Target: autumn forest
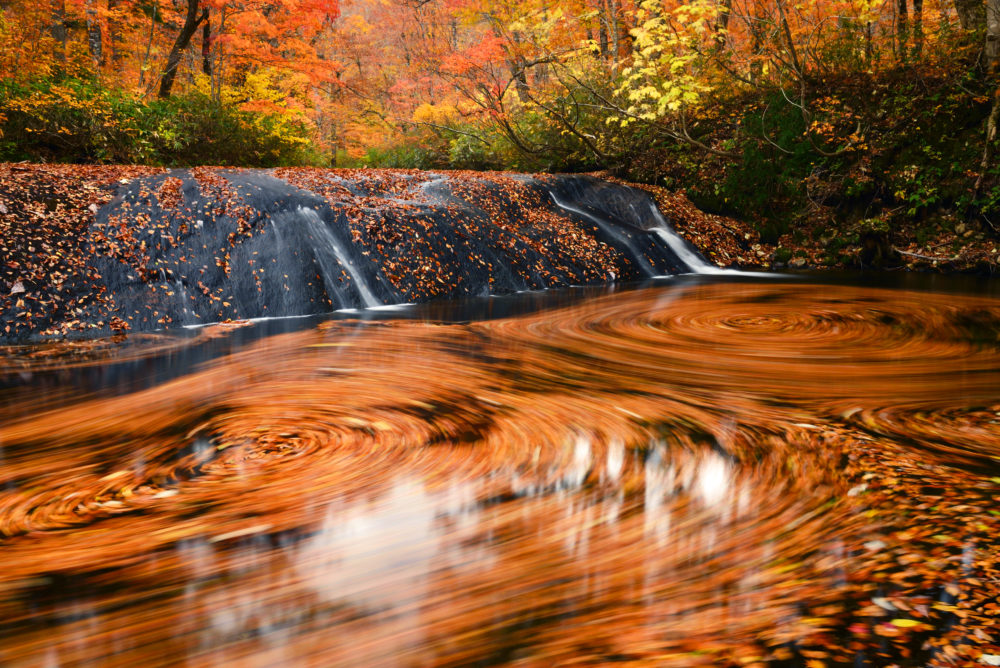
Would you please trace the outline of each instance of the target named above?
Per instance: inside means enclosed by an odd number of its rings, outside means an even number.
[[[995,102],[1000,5],[989,0],[321,0],[3,0],[0,14],[0,159],[55,162],[262,166],[297,165],[574,171],[608,170],[631,181],[682,189],[702,209],[750,220],[773,243],[799,221],[852,228],[855,237],[893,225],[900,217],[995,231],[1000,203],[1000,171],[992,155],[1000,107]]]

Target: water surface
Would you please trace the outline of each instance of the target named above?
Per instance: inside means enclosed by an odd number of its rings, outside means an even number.
[[[1000,479],[1000,309],[994,287],[919,290],[797,280],[675,280],[633,289],[577,290],[419,307],[399,312],[228,325],[110,340],[5,350],[0,408],[0,662],[4,665],[589,665],[616,662],[679,665],[922,664],[996,654],[997,521],[994,498]]]

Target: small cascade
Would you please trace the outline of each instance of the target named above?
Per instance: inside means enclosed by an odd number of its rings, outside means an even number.
[[[769,273],[758,271],[748,271],[722,268],[708,262],[687,242],[675,231],[655,205],[650,203],[650,210],[659,224],[648,231],[655,233],[676,255],[680,261],[687,265],[691,274],[702,275],[751,276],[757,278],[782,279],[782,274]]]
[[[583,209],[567,204],[560,200],[555,193],[550,193],[552,201],[560,208],[583,217],[597,225],[605,234],[614,239],[629,249],[633,259],[638,263],[647,276],[653,276],[658,273],[644,256],[638,250],[632,239],[624,232],[618,229],[599,217],[592,214]]]
[[[283,238],[281,232],[273,219],[270,219],[269,223],[274,235],[275,241],[275,256],[280,257],[284,244]]]
[[[173,283],[178,298],[181,304],[181,312],[183,315],[182,325],[191,324],[195,319],[194,313],[190,307],[191,303],[189,295],[184,284],[180,279],[176,279]]]
[[[649,207],[658,225],[648,231],[657,234],[677,257],[682,262],[686,265],[692,274],[721,274],[742,273],[720,268],[708,262],[689,246],[687,242],[675,232],[654,204],[650,202]]]
[[[338,287],[336,281],[340,274],[339,268],[336,263],[336,258],[331,258],[329,253],[317,252],[313,255],[320,266],[320,274],[322,278],[327,296],[332,304],[336,304],[339,309],[344,307],[341,291]],[[314,233],[316,237],[325,237],[326,229],[325,225],[311,209],[300,208],[299,211],[312,213],[312,216],[304,215],[307,220],[307,225]],[[281,234],[277,232],[277,227],[272,221],[276,234]]]
[[[377,298],[367,284],[362,274],[354,265],[336,237],[314,209],[299,207],[297,212],[307,223],[310,228],[318,237],[317,242],[323,241],[317,248],[318,252],[316,256],[320,262],[331,298],[335,298],[336,290],[331,283],[336,275],[332,267],[328,263],[328,259],[332,256],[349,274],[363,302],[364,307],[369,308],[383,305],[382,301]]]

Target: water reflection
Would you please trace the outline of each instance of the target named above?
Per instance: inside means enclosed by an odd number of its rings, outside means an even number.
[[[985,608],[998,558],[993,498],[1000,441],[1000,302],[980,297],[830,286],[718,283],[651,288],[587,299],[558,309],[479,321],[330,321],[258,339],[245,329],[212,334],[218,346],[192,336],[129,349],[135,361],[201,350],[183,375],[116,393],[79,389],[35,400],[29,383],[10,383],[0,406],[0,561],[0,663],[13,666],[103,664],[278,665],[435,665],[642,662],[681,666],[789,662],[919,662],[944,645],[973,658],[991,650]],[[108,363],[104,352],[89,358],[55,348],[27,351],[8,372],[88,374]]]

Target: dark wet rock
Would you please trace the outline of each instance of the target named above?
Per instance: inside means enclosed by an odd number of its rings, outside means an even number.
[[[86,230],[83,248],[98,279],[87,287],[95,296],[73,317],[85,322],[90,336],[229,320],[291,316],[465,296],[482,296],[573,285],[590,285],[695,271],[708,266],[671,228],[645,192],[584,176],[532,176],[489,173],[298,169],[248,170],[197,168],[172,170],[117,181],[111,202],[89,207],[92,222]],[[58,323],[49,322],[48,334],[59,330]]]

